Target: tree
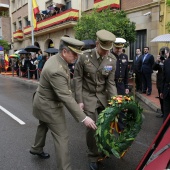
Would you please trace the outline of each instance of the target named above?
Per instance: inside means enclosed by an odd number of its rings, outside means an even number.
[[[84,13],[83,13],[81,18],[78,21],[77,25],[74,27],[75,31],[75,37],[80,40],[91,39],[95,40],[96,38],[96,33],[98,30],[105,29],[111,32],[117,36],[115,37],[120,37],[126,39],[127,42],[134,42],[136,37],[136,33],[135,28],[136,28],[135,23],[130,21],[130,19],[128,19],[125,12],[123,11],[112,12],[110,9],[102,10],[104,11],[99,12],[95,9],[90,14]]]
[[[5,40],[0,40],[0,47],[1,45],[4,49],[4,51],[8,51],[10,48],[8,42]]]

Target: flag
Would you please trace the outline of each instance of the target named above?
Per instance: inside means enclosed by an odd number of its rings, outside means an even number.
[[[5,70],[7,70],[9,66],[9,60],[7,54],[5,54],[4,63],[5,66]]]
[[[37,23],[36,18],[36,14],[40,13],[39,8],[37,4],[36,0],[32,0],[32,4],[33,16],[32,22],[33,24],[34,30],[37,30]]]

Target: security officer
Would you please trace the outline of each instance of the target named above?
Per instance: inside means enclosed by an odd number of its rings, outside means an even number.
[[[163,73],[162,86],[160,96],[163,100],[164,118],[163,116],[164,122],[170,113],[170,49],[167,47],[165,47],[165,54],[167,58],[164,62]]]
[[[63,106],[65,106],[76,120],[84,123],[87,127],[91,128],[96,129],[96,126],[94,122],[90,117],[86,116],[84,112],[80,108],[72,96],[70,85],[70,78],[69,73],[68,63],[73,63],[79,57],[76,55],[81,53],[80,49],[84,43],[80,41],[73,38],[67,37],[62,37],[61,40],[58,54],[51,57],[46,62],[42,71],[38,87],[34,96],[33,103],[33,114],[39,121],[39,123],[35,139],[35,142],[30,151],[31,154],[36,155],[42,158],[46,159],[50,157],[49,153],[44,153],[43,149],[45,145],[46,134],[49,128],[51,132],[54,140],[57,159],[57,170],[71,170],[70,159],[68,147],[68,132],[67,132],[65,116],[63,109]]]
[[[99,113],[106,107],[108,103],[108,99],[112,96],[117,94],[114,78],[115,76],[116,62],[116,58],[109,52],[113,45],[113,41],[115,41],[115,35],[110,32],[106,30],[101,30],[96,33],[97,37],[96,48],[87,50],[82,57],[80,57],[75,66],[75,70],[73,79],[75,88],[75,98],[84,112],[96,122]],[[86,135],[86,139],[88,148],[88,152],[89,164],[91,170],[98,170],[98,160],[100,157],[94,136],[95,131],[87,127]]]
[[[115,55],[117,59],[116,66],[115,79],[117,91],[118,95],[124,95],[129,93],[128,84],[128,56],[126,54],[122,53],[122,49],[124,46],[124,42],[125,44],[126,40],[122,38],[116,38],[116,40],[113,45],[113,50],[112,48],[111,53]]]

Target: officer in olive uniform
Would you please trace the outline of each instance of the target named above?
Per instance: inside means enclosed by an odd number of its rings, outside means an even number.
[[[71,170],[70,159],[68,147],[68,134],[66,126],[65,114],[64,113],[63,106],[65,106],[76,120],[84,123],[87,127],[91,128],[96,129],[95,122],[82,111],[72,96],[70,84],[70,74],[68,66],[68,63],[74,63],[78,56],[76,55],[81,53],[80,48],[85,44],[78,40],[68,37],[62,37],[61,40],[58,54],[51,57],[46,62],[42,71],[38,87],[34,96],[33,103],[33,114],[39,121],[39,123],[35,139],[35,142],[30,151],[31,154],[36,155],[42,158],[46,159],[50,157],[49,153],[44,153],[43,149],[45,145],[46,134],[49,128],[51,132],[54,140],[57,159],[57,170]]]
[[[101,30],[96,33],[97,36],[96,47],[97,48],[91,49],[85,51],[83,56],[79,58],[75,66],[74,76],[73,78],[75,89],[75,98],[79,105],[89,117],[96,121],[100,112],[106,107],[108,103],[108,99],[112,96],[117,94],[114,78],[115,76],[116,62],[116,58],[109,52],[113,45],[113,41],[117,38],[110,32],[106,30]],[[88,156],[90,163],[90,170],[97,170],[98,166],[97,162],[100,156],[97,149],[96,142],[94,137],[95,131],[87,127],[86,135],[86,139],[88,148]]]
[[[129,93],[128,84],[128,56],[126,54],[122,53],[122,49],[124,46],[124,42],[125,44],[126,40],[122,38],[116,38],[116,40],[113,45],[113,49],[111,51],[112,55],[113,53],[117,59],[116,66],[115,79],[117,91],[118,95],[124,95]]]

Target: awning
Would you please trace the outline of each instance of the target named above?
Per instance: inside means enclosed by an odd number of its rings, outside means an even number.
[[[5,11],[9,9],[9,5],[8,4],[4,4],[0,3],[0,11],[3,11],[1,10]]]

